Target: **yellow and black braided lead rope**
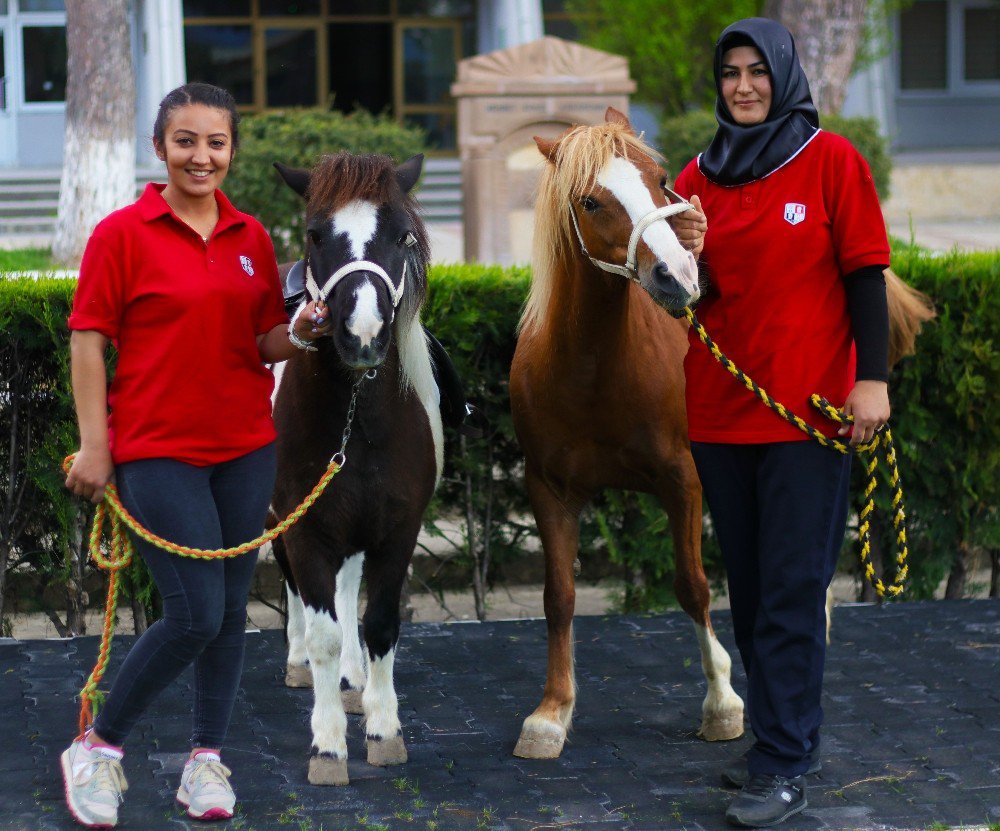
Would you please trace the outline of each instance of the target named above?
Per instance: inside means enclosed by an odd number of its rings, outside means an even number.
[[[274,539],[296,523],[325,491],[328,484],[341,468],[344,458],[338,453],[331,461],[316,486],[282,522],[254,539],[233,548],[207,550],[182,546],[162,538],[140,525],[121,503],[115,485],[106,485],[104,498],[96,509],[88,545],[89,555],[99,567],[109,572],[109,577],[102,637],[96,664],[80,693],[81,703],[79,721],[80,739],[90,726],[103,699],[98,687],[107,669],[120,589],[120,572],[131,563],[134,555],[134,544],[126,532],[126,528],[148,543],[181,556],[202,559],[213,559],[233,557],[249,552]],[[102,545],[106,519],[109,526],[109,553],[106,557]],[[63,460],[63,468],[68,473],[76,454],[72,454]]]
[[[108,664],[120,589],[120,572],[130,564],[134,555],[134,544],[125,529],[131,530],[136,536],[157,547],[181,556],[202,559],[215,559],[239,556],[272,541],[301,519],[323,493],[333,478],[346,463],[346,450],[351,433],[360,388],[363,382],[376,378],[376,369],[371,369],[357,377],[352,389],[339,451],[332,456],[325,471],[309,494],[275,527],[254,539],[232,548],[209,550],[182,546],[162,538],[142,526],[121,503],[114,483],[106,485],[103,499],[96,509],[88,545],[89,555],[99,567],[109,572],[109,578],[102,635],[97,662],[80,693],[79,738],[83,737],[103,700],[103,695],[98,688]],[[109,556],[105,556],[102,546],[105,522],[109,518]],[[63,469],[68,474],[76,453],[64,458]]]
[[[865,577],[880,598],[901,596],[908,573],[908,553],[903,496],[896,455],[891,432],[887,426],[876,434],[870,442],[853,447],[849,444],[826,436],[804,420],[770,397],[767,392],[744,373],[721,351],[698,320],[691,309],[687,307],[685,314],[695,332],[711,353],[728,372],[767,407],[824,446],[845,454],[855,452],[867,454],[869,458],[865,462],[867,481],[864,493],[865,504],[859,516],[860,559]],[[887,586],[877,574],[871,561],[871,517],[874,511],[874,492],[877,486],[876,470],[878,462],[877,449],[884,448],[886,462],[890,470],[890,485],[893,490],[892,501],[892,520],[896,535],[896,572],[892,583]],[[853,422],[853,417],[834,407],[824,398],[814,393],[809,401],[828,418],[840,424]]]

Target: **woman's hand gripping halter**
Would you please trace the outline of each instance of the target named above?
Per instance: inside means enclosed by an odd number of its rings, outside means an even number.
[[[585,245],[572,204],[569,206],[571,219],[583,253],[599,269],[622,276],[635,282],[639,282],[636,266],[636,255],[639,242],[647,227],[660,220],[693,209],[693,205],[671,189],[664,187],[663,189],[670,198],[677,201],[656,209],[642,216],[635,225],[629,241],[626,264],[618,265],[599,260],[591,256]]]
[[[372,272],[382,279],[387,288],[392,302],[393,318],[404,293],[407,264],[405,258],[398,289],[394,284],[386,271],[378,264],[365,260],[350,261],[335,271],[321,288],[313,276],[310,259],[307,254],[305,262],[306,273],[305,280],[306,297],[300,304],[291,318],[288,329],[290,340],[294,335],[294,323],[310,300],[317,302],[326,298],[339,282],[349,275],[358,271]],[[303,348],[309,351],[317,351],[316,346],[308,345]],[[408,240],[406,245],[413,245]]]

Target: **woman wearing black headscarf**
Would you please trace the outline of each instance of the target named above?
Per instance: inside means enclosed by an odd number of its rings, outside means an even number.
[[[819,119],[789,31],[774,21],[754,17],[734,23],[721,34],[715,50],[718,131],[709,147],[680,174],[674,188],[685,197],[698,196],[709,223],[701,259],[708,267],[712,288],[699,309],[699,317],[727,355],[750,377],[828,436],[849,432],[808,411],[808,396],[817,391],[855,416],[850,442],[868,441],[889,416],[887,351],[888,321],[883,271],[890,261],[885,226],[868,166],[847,140],[819,129]],[[820,698],[825,656],[825,593],[834,572],[845,529],[848,501],[849,457],[820,446],[750,396],[694,337],[685,362],[691,445],[726,564],[735,637],[748,679],[748,712],[756,741],[747,754],[722,774],[727,784],[744,786],[725,815],[734,824],[755,827],[774,825],[806,807],[805,775],[819,769]]]

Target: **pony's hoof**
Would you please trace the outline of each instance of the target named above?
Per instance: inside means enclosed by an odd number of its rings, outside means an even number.
[[[344,711],[349,714],[364,715],[362,703],[362,690],[349,688],[341,690],[341,698]]]
[[[311,688],[313,684],[311,669],[308,664],[288,664],[286,668],[285,686],[293,688]]]
[[[327,754],[321,754],[312,757],[309,762],[308,779],[310,784],[324,786],[328,785],[341,786],[349,784],[348,768],[346,759],[339,759]]]
[[[742,736],[744,732],[743,715],[742,707],[738,712],[722,714],[704,715],[702,725],[697,734],[699,738],[708,741],[723,741],[736,739]]]
[[[537,759],[555,759],[559,757],[563,748],[567,734],[565,728],[556,723],[542,719],[533,719],[529,716],[524,725],[518,741],[513,752],[515,756],[522,758]]]
[[[408,759],[407,752],[402,735],[398,735],[387,739],[366,738],[368,764],[381,767],[406,763]]]

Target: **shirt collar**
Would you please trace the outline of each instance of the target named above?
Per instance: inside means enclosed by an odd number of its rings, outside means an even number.
[[[148,223],[166,215],[175,216],[171,208],[161,194],[167,185],[160,183],[147,183],[138,201],[142,219]],[[215,197],[219,211],[219,219],[214,232],[218,233],[229,227],[245,224],[243,216],[232,204],[221,190],[215,189]]]

